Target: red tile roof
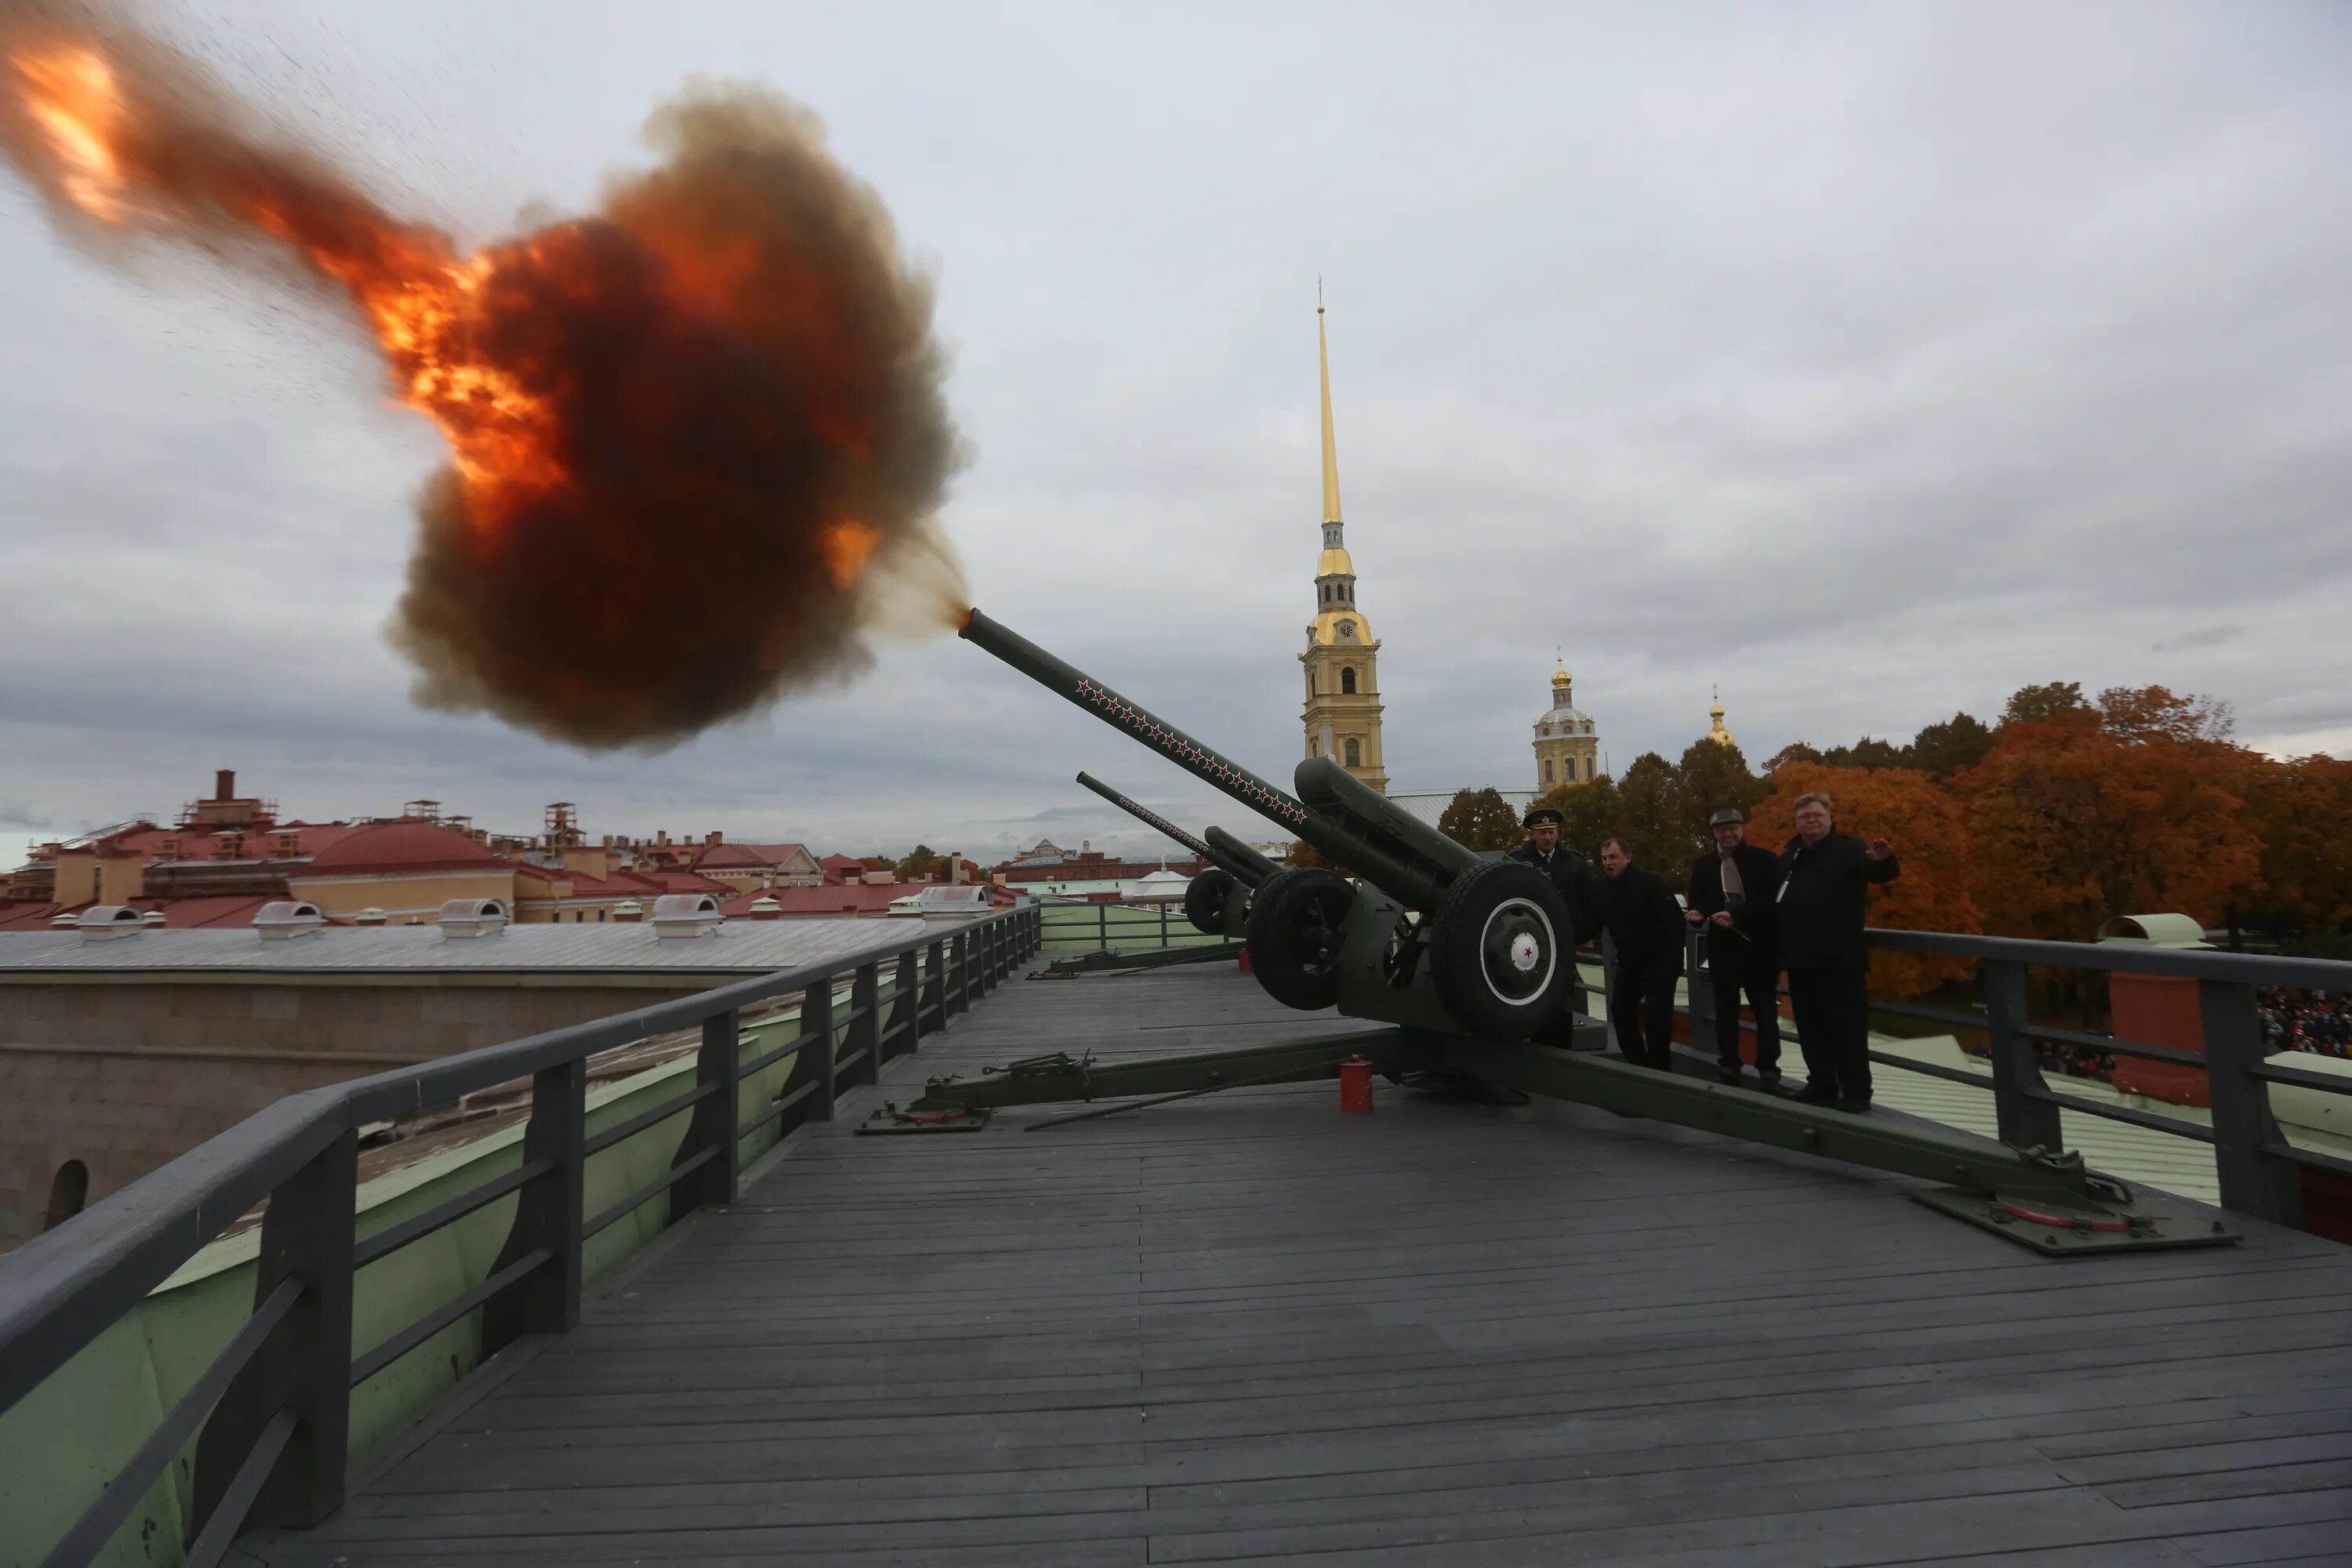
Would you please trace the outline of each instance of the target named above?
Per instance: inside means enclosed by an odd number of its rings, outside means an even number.
[[[425,821],[404,818],[367,825],[349,833],[314,856],[309,866],[291,871],[292,879],[329,876],[451,870],[509,870],[516,865],[459,833]]]
[[[130,906],[142,913],[160,910],[165,916],[163,925],[168,929],[250,927],[253,918],[274,895],[198,895],[180,898],[142,898],[130,900]],[[60,912],[76,913],[89,905],[62,908],[55,904],[18,902],[0,904],[0,931],[50,930],[53,918]]]
[[[921,884],[895,883],[879,886],[839,885],[803,888],[777,887],[742,894],[722,900],[721,910],[729,919],[750,919],[751,905],[761,898],[775,900],[782,917],[838,916],[852,909],[861,916],[883,915],[893,900],[919,891]]]

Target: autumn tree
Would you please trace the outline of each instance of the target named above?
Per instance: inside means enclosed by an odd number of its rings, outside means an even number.
[[[2028,686],[2019,689],[2009,700],[2000,721],[2000,725],[2038,722],[2063,715],[2084,713],[2088,708],[2083,698],[2079,682],[2071,681]]]
[[[1791,763],[1818,763],[1823,762],[1823,754],[1821,750],[1801,740],[1786,745],[1766,761],[1763,766],[1763,773],[1769,779],[1783,766]]]
[[[1438,830],[1467,848],[1481,851],[1517,848],[1525,837],[1519,816],[1493,787],[1459,791],[1439,817]]]
[[[934,874],[944,874],[947,868],[945,858],[927,845],[919,843],[911,852],[896,863],[894,869],[897,879],[901,881],[920,881]]]
[[[2260,844],[2258,885],[2241,890],[2237,905],[2257,924],[2281,933],[2328,932],[2352,923],[2352,762],[2322,755],[2279,761],[2250,752],[2242,781],[2244,825]]]
[[[1969,933],[1982,931],[1980,914],[1971,894],[1971,841],[1966,816],[1959,802],[1916,769],[1835,769],[1822,763],[1798,763],[1775,771],[1770,794],[1750,816],[1749,841],[1778,852],[1795,836],[1793,815],[1798,797],[1816,791],[1832,796],[1836,829],[1862,837],[1885,837],[1893,842],[1901,863],[1897,880],[1871,889],[1868,922],[1876,927]],[[1973,971],[1969,960],[1906,952],[1876,952],[1872,955],[1871,977],[1874,993],[1888,996],[1911,996]]]
[[[1994,743],[1994,731],[1963,710],[1950,720],[1922,727],[1908,748],[1906,765],[1916,768],[1939,784],[1948,784],[1953,777],[1981,761]]]
[[[1865,735],[1851,746],[1839,746],[1821,753],[1819,760],[1824,764],[1840,769],[1863,768],[1890,768],[1908,766],[1907,752],[1890,742]]]
[[[2217,740],[2179,738],[2147,721],[2149,702],[2117,705],[2114,730],[2094,708],[2054,706],[2049,718],[2006,721],[1985,760],[1957,781],[1975,840],[1974,895],[1992,929],[2003,934],[2090,941],[2106,918],[2123,913],[2181,911],[2210,924],[2224,912],[2232,895],[2260,879],[2260,847],[2242,818],[2242,798],[2229,786],[2241,777],[2240,752]]]

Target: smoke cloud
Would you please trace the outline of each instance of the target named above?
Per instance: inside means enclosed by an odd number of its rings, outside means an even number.
[[[600,209],[465,253],[449,236],[385,213],[350,174],[290,144],[196,63],[89,6],[0,0],[0,148],[92,254],[117,259],[160,237],[239,262],[272,287],[327,291],[352,310],[383,350],[393,396],[436,422],[452,459],[422,488],[417,542],[389,636],[417,667],[417,701],[500,720],[584,748],[660,747],[865,668],[876,632],[944,629],[964,604],[960,567],[936,521],[960,447],[944,400],[929,282],[905,261],[882,200],[832,157],[813,114],[759,87],[696,85],[653,114],[645,132],[660,162],[609,182]]]

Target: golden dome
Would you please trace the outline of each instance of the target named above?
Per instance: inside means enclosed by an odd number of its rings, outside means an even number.
[[[1354,576],[1354,570],[1349,552],[1343,547],[1324,549],[1320,553],[1316,574],[1318,577],[1335,575]]]
[[[1564,668],[1564,661],[1556,661],[1558,665],[1555,674],[1551,679],[1551,685],[1555,690],[1565,690],[1570,688],[1572,678]]]

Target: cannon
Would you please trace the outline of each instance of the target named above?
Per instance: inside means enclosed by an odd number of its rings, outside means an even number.
[[[1329,862],[1357,873],[1358,882],[1325,868],[1287,868],[1263,878],[1250,900],[1244,935],[1253,974],[1275,1000],[1304,1011],[1331,1008],[1360,1018],[1509,1042],[1550,1035],[1563,1025],[1574,985],[1572,917],[1549,879],[1524,864],[1467,849],[1357,781],[1328,758],[1307,758],[1294,772],[1295,795],[1281,790],[973,608],[959,635],[1278,824]]]
[[[1909,1119],[1860,1116],[1713,1081],[1711,1073],[1663,1072],[1573,1047],[1606,1038],[1600,1022],[1568,1013],[1573,942],[1569,914],[1550,883],[1522,864],[1472,852],[1400,810],[1322,757],[1300,763],[1286,794],[975,610],[960,635],[1276,822],[1359,882],[1325,868],[1234,864],[1257,877],[1244,925],[1253,973],[1272,996],[1296,1008],[1328,1008],[1391,1026],[1339,1030],[1231,1050],[1106,1061],[1062,1053],[1008,1062],[974,1079],[932,1078],[910,1107],[887,1103],[869,1117],[865,1131],[930,1131],[982,1126],[997,1108],[1080,1100],[1116,1103],[1030,1123],[1033,1131],[1229,1089],[1330,1078],[1360,1060],[1391,1081],[1470,1090],[1469,1099],[1514,1104],[1541,1095],[1952,1185],[1911,1194],[1943,1212],[2052,1256],[2209,1246],[2237,1240],[2236,1232],[2206,1217],[2148,1207],[2125,1184],[2085,1167],[2078,1155],[2012,1147]],[[1229,854],[1239,843],[1212,827],[1199,847]]]
[[[1184,903],[1187,920],[1203,934],[1237,938],[1244,935],[1250,898],[1257,887],[1279,870],[1276,863],[1247,845],[1211,825],[1206,840],[1195,837],[1081,770],[1076,781],[1192,852],[1199,858],[1210,864],[1188,884]]]

